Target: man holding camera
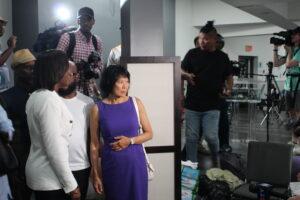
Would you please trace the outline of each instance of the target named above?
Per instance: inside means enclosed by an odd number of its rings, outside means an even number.
[[[63,34],[58,44],[57,49],[66,52],[70,59],[75,62],[79,70],[79,79],[78,90],[84,94],[93,98],[99,97],[100,93],[95,80],[98,78],[103,66],[101,59],[102,55],[102,41],[96,36],[91,33],[91,29],[92,29],[95,23],[94,12],[90,7],[84,7],[79,9],[77,18],[79,27],[75,32]]]
[[[298,27],[291,32],[291,39],[292,45],[287,45],[289,44],[284,45],[287,54],[286,58],[279,58],[278,53],[278,45],[274,44],[274,56],[273,54],[274,62],[274,66],[277,67],[285,63],[286,69],[286,78],[284,86],[286,102],[289,119],[287,123],[287,128],[292,127],[295,121],[300,118],[300,27]]]

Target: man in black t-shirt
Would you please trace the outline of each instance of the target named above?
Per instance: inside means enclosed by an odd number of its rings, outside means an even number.
[[[213,26],[213,22],[208,22],[201,30],[199,36],[199,42],[200,48],[190,49],[182,62],[182,78],[188,81],[187,92],[185,102],[186,114],[185,112],[186,124],[186,142],[187,160],[191,160],[193,162],[197,162],[197,150],[200,127],[204,137],[208,143],[213,159],[215,165],[218,165],[218,157],[219,147],[218,130],[220,111],[219,112],[221,100],[220,95],[221,94],[229,95],[231,91],[233,80],[232,81],[230,62],[228,56],[223,52],[216,49],[217,33],[216,29]],[[223,84],[226,80],[226,89],[223,91]]]

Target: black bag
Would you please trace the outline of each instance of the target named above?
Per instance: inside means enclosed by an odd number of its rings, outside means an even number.
[[[6,174],[15,170],[18,168],[19,164],[18,160],[12,148],[8,142],[8,139],[5,138],[5,133],[0,133],[0,172],[0,176]]]
[[[56,22],[55,26],[48,29],[41,33],[39,33],[38,37],[33,47],[33,50],[38,53],[51,49],[56,49],[57,46],[61,36],[62,35],[67,32],[69,32],[73,31],[77,29],[76,27],[69,27],[64,24],[59,24],[59,22]]]
[[[244,159],[242,158],[240,154],[224,152],[220,154],[220,161],[221,169],[225,170],[229,170],[231,172],[240,179],[244,181],[246,178],[246,163]]]
[[[202,198],[200,199],[211,200],[230,200],[231,194],[231,192],[228,183],[227,183],[223,181],[213,181],[209,179],[206,175],[201,175],[199,178],[199,186],[198,195]]]
[[[41,33],[39,33],[38,37],[33,47],[33,50],[37,53],[38,53],[51,49],[56,49],[57,46],[61,37],[64,33],[69,33],[69,37],[70,37],[68,49],[65,51],[69,59],[72,55],[76,44],[76,41],[74,31],[78,28],[71,26],[67,26],[63,24],[56,23],[55,26],[48,29]],[[92,40],[94,48],[97,52],[98,48],[98,43],[95,35],[92,35]]]

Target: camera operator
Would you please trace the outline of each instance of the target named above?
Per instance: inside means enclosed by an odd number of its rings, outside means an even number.
[[[77,22],[79,27],[75,32],[63,34],[58,44],[57,49],[66,52],[70,59],[75,62],[79,70],[79,79],[78,90],[88,96],[95,98],[99,97],[100,93],[95,80],[98,78],[103,66],[101,59],[102,55],[102,41],[96,36],[91,33],[91,29],[92,29],[95,23],[94,12],[90,7],[84,7],[78,10]]]
[[[287,129],[291,128],[300,116],[300,93],[299,76],[289,76],[292,75],[296,75],[296,74],[300,75],[300,68],[299,64],[300,60],[300,27],[297,28],[290,32],[291,36],[291,44],[288,42],[284,45],[287,55],[286,57],[278,57],[278,48],[281,44],[274,43],[274,52],[273,57],[274,67],[278,67],[285,64],[286,70],[286,78],[284,86],[286,103],[289,118],[286,124]]]

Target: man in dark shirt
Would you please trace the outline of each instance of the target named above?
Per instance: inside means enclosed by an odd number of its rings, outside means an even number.
[[[31,190],[26,186],[25,175],[25,165],[29,154],[30,146],[30,139],[25,110],[25,106],[27,101],[29,97],[29,93],[32,92],[32,85],[33,80],[32,76],[33,72],[33,67],[35,62],[35,58],[28,49],[22,49],[15,52],[13,56],[12,69],[14,70],[15,86],[1,93],[0,94],[0,102],[6,111],[9,117],[12,121],[15,129],[15,133],[12,142],[12,146],[17,157],[19,161],[19,169],[13,173],[9,174],[9,181],[11,186],[12,194],[15,200],[30,200]]]
[[[200,127],[204,137],[208,143],[215,166],[219,165],[218,160],[219,147],[218,130],[220,111],[219,112],[221,102],[220,95],[221,94],[229,95],[231,91],[233,80],[232,81],[230,62],[228,56],[223,52],[216,49],[217,33],[216,29],[213,26],[213,22],[208,22],[201,30],[199,34],[199,44],[200,48],[195,48],[188,51],[182,62],[182,78],[188,81],[187,92],[185,101],[186,115],[186,142],[187,160],[191,160],[193,162],[197,162],[197,149]],[[223,84],[226,79],[226,89],[223,91]]]

